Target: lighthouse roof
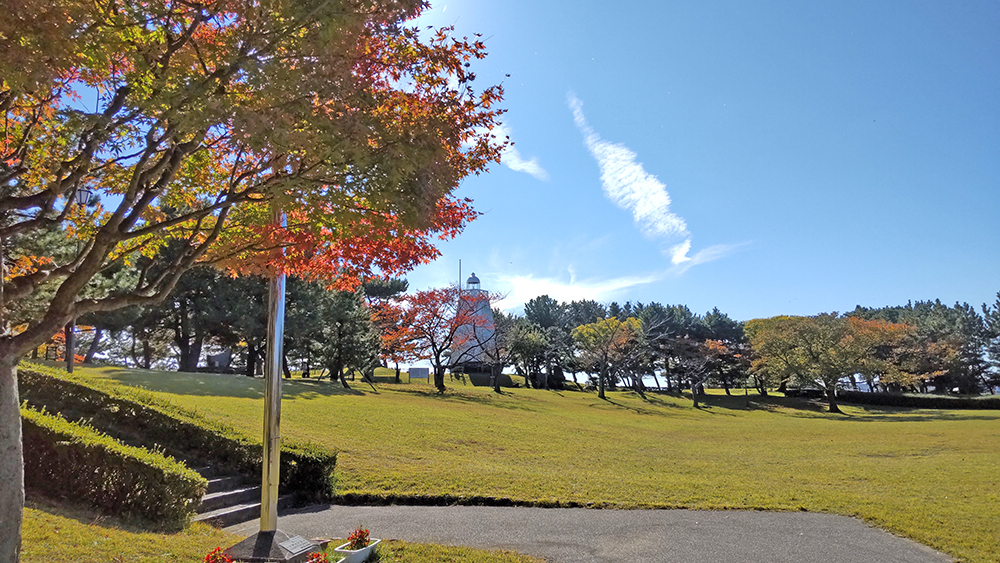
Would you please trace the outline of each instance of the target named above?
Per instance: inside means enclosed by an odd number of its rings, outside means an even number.
[[[479,278],[476,276],[474,272],[473,272],[467,281],[467,284],[479,284],[480,282]]]

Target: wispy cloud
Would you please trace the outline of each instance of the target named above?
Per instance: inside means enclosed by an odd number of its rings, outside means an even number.
[[[568,97],[568,103],[573,113],[574,121],[584,137],[585,145],[598,164],[600,170],[603,189],[608,198],[621,208],[631,211],[635,221],[646,235],[652,237],[680,237],[690,235],[684,219],[670,211],[671,200],[664,184],[655,176],[646,172],[642,164],[636,161],[637,155],[625,146],[603,140],[587,122],[582,109],[582,102],[571,93]]]
[[[690,248],[690,239],[682,243],[674,246],[663,252],[670,257],[674,267],[670,270],[674,274],[680,274],[685,272],[693,266],[710,262],[722,258],[731,254],[740,248],[751,243],[743,242],[735,244],[719,244],[708,247],[699,251],[692,256],[686,256]]]
[[[627,276],[602,280],[577,280],[572,267],[567,271],[570,275],[569,281],[556,278],[540,278],[529,275],[499,276],[500,291],[506,296],[496,305],[505,310],[517,309],[533,298],[543,295],[548,295],[560,301],[567,302],[577,300],[589,299],[601,302],[607,301],[630,288],[655,282],[663,278],[662,274]]]
[[[541,181],[547,181],[549,178],[547,171],[539,164],[536,156],[526,161],[518,150],[513,145],[509,145],[501,152],[501,163],[512,170],[519,172],[524,172]],[[491,131],[498,141],[509,140],[511,137],[511,132],[509,128],[506,124],[500,124]]]

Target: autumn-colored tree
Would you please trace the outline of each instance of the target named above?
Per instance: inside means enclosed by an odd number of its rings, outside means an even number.
[[[380,355],[385,362],[394,362],[395,372],[395,382],[400,383],[400,363],[408,362],[418,358],[417,336],[413,329],[412,311],[406,309],[399,303],[388,301],[372,308],[372,322],[380,334]]]
[[[473,91],[471,62],[486,55],[483,42],[451,37],[450,30],[420,31],[406,24],[427,6],[420,0],[318,0],[253,2],[154,0],[147,2],[21,1],[0,20],[0,112],[4,113],[0,143],[0,248],[44,230],[80,244],[74,252],[41,256],[0,283],[0,317],[6,304],[49,291],[40,312],[21,330],[0,333],[0,521],[0,553],[0,560],[17,560],[22,494],[19,410],[14,366],[20,357],[76,316],[157,301],[168,294],[184,271],[200,261],[217,261],[237,270],[288,271],[343,280],[369,272],[391,276],[436,256],[435,238],[454,236],[474,214],[468,202],[450,195],[461,178],[480,171],[503,150],[489,135],[498,115],[499,87]],[[101,295],[86,292],[96,274],[115,264],[141,265],[131,290]],[[73,203],[83,189],[94,191],[87,206]],[[288,224],[277,224],[275,209],[285,210]],[[158,252],[168,243],[177,244],[177,253]]]
[[[840,412],[836,399],[836,391],[842,379],[861,373],[878,373],[882,377],[896,378],[911,377],[894,360],[894,350],[913,329],[905,325],[878,320],[867,320],[854,317],[841,317],[834,313],[805,317],[785,316],[749,321],[745,327],[754,351],[753,369],[782,378],[789,378],[802,384],[819,386],[826,392],[830,412]]]
[[[379,355],[386,368],[391,360],[395,365],[395,382],[400,383],[400,364],[413,358],[414,347],[412,343],[413,338],[408,324],[403,317],[404,311],[398,301],[408,288],[408,281],[400,278],[371,278],[362,283],[365,299],[372,314],[372,322],[380,336],[380,350]]]
[[[446,390],[444,380],[445,371],[468,360],[459,351],[474,350],[479,342],[475,336],[478,331],[492,331],[493,326],[485,326],[486,318],[476,314],[478,308],[476,301],[484,296],[488,303],[498,299],[497,295],[481,293],[479,298],[471,296],[454,285],[443,288],[434,288],[407,295],[404,300],[413,336],[417,357],[430,360],[434,373],[434,383],[440,393]]]
[[[849,315],[871,320],[879,319],[912,326],[915,330],[904,351],[902,361],[909,366],[906,371],[928,375],[927,382],[920,385],[926,391],[929,383],[939,391],[950,391],[957,388],[959,392],[967,394],[979,393],[983,389],[987,366],[984,358],[988,345],[985,319],[968,303],[959,303],[949,306],[939,300],[909,302],[904,306],[886,307],[873,309],[858,307]]]

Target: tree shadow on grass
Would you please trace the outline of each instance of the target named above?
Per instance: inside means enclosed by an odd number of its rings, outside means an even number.
[[[989,421],[1000,422],[1000,413],[993,411],[976,411],[940,410],[897,407],[877,407],[846,404],[840,406],[849,406],[861,410],[861,413],[853,412],[845,412],[834,418],[838,420],[861,422],[921,422],[944,421]]]
[[[815,413],[825,412],[827,404],[825,400],[816,400],[793,398],[771,395],[764,396],[757,394],[737,394],[727,395],[708,394],[699,396],[699,403],[705,406],[736,411],[754,411],[777,412],[781,410]],[[684,392],[683,397],[691,401],[689,392]]]
[[[600,407],[605,404],[614,406],[619,409],[629,411],[641,415],[668,416],[668,412],[665,410],[628,405],[623,402],[619,402],[606,395],[602,402],[591,403],[589,407]],[[668,408],[679,409],[684,408],[680,405],[661,401],[657,406]]]
[[[440,394],[435,388],[419,389],[413,389],[395,388],[396,392],[439,401],[476,404],[510,410],[519,410],[533,412],[538,412],[538,408],[530,403],[530,399],[509,393],[498,394],[494,393],[457,393],[450,390]]]
[[[71,519],[88,526],[97,526],[135,534],[155,533],[160,534],[173,534],[183,531],[184,527],[179,523],[163,524],[137,518],[123,518],[104,514],[92,507],[81,502],[54,499],[38,491],[27,488],[26,493],[25,507],[53,515]]]
[[[108,376],[113,380],[125,385],[141,387],[154,392],[161,392],[180,395],[264,399],[264,379],[256,377],[252,378],[237,374],[195,373],[183,372],[163,372],[125,368],[112,368],[107,370]],[[283,379],[282,396],[288,398],[319,396],[354,395],[362,395],[366,393],[354,388],[348,389],[341,386],[339,382],[314,379]],[[357,383],[365,385],[360,379]]]

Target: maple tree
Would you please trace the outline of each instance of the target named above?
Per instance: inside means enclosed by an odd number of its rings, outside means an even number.
[[[489,344],[476,339],[476,334],[485,331],[493,331],[488,318],[478,314],[478,301],[485,299],[487,304],[498,299],[498,295],[482,292],[477,296],[473,296],[454,285],[442,288],[432,288],[404,296],[407,323],[410,329],[416,357],[430,360],[434,373],[434,385],[442,394],[445,390],[444,375],[446,370],[465,362],[468,358],[463,355],[475,350],[478,345]]]
[[[470,62],[486,56],[482,40],[452,37],[450,28],[420,31],[406,24],[427,6],[421,0],[318,0],[253,2],[161,0],[138,3],[18,0],[0,20],[0,112],[4,114],[0,144],[0,248],[40,233],[78,243],[73,251],[39,255],[4,272],[0,294],[0,315],[7,304],[46,293],[41,312],[18,329],[0,333],[0,529],[19,530],[22,505],[19,416],[15,366],[19,358],[70,320],[86,314],[155,302],[167,295],[184,272],[199,262],[215,262],[239,272],[294,272],[349,287],[364,273],[392,276],[436,256],[435,240],[456,235],[475,214],[469,202],[450,195],[461,179],[497,160],[504,145],[489,134],[499,116],[500,87],[474,90]],[[95,275],[115,265],[133,268],[137,275],[128,291],[92,292]],[[17,560],[19,533],[0,537],[0,561]],[[84,205],[74,203],[82,189],[94,193]],[[177,252],[159,252],[170,243]]]
[[[413,342],[413,335],[403,309],[400,305],[399,300],[408,288],[408,282],[404,279],[395,279],[376,278],[366,280],[362,283],[365,299],[371,312],[371,321],[378,332],[380,340],[379,355],[384,365],[388,368],[388,362],[395,363],[395,382],[400,383],[400,363],[414,359],[415,346]]]
[[[400,383],[400,363],[407,362],[418,358],[417,336],[412,327],[412,312],[405,309],[398,303],[392,302],[384,302],[372,310],[372,322],[380,334],[380,355],[384,361],[395,363],[395,382]]]

